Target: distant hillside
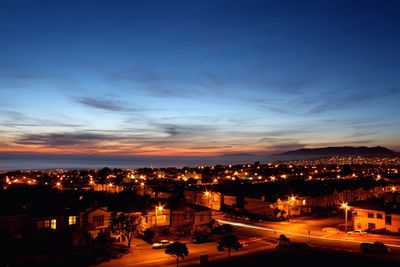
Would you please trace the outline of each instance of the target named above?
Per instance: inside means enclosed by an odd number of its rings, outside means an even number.
[[[246,153],[237,153],[235,154],[222,154],[218,156],[221,157],[251,157],[256,156],[258,155]]]
[[[376,147],[349,147],[331,147],[308,149],[299,149],[294,151],[290,151],[274,155],[275,156],[283,157],[288,158],[304,158],[332,156],[385,156],[394,155],[399,154],[387,148],[378,146]]]

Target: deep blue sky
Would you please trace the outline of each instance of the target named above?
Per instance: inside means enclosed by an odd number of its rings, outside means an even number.
[[[382,145],[400,151],[400,1],[121,1],[10,1],[0,0],[0,146],[2,151],[73,153],[154,154],[200,155],[243,152],[266,153],[304,147],[347,145]]]

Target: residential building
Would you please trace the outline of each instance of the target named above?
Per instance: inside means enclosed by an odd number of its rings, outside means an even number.
[[[101,207],[97,208],[90,208],[80,213],[80,226],[85,232],[89,233],[92,238],[96,238],[98,234],[104,232],[109,228],[111,219],[111,212],[107,211],[107,207]],[[72,220],[70,221],[73,222],[73,218],[68,218]]]
[[[354,229],[367,230],[377,229],[381,229],[392,232],[400,232],[400,214],[399,210],[395,210],[389,211],[388,206],[382,203],[367,203],[353,208],[354,210],[353,216],[354,220],[353,221]]]

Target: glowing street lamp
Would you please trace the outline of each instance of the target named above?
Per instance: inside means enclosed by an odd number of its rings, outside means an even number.
[[[158,213],[162,213],[163,209],[163,206],[159,205],[157,206],[155,206],[155,240],[157,243],[157,219]]]
[[[205,191],[204,194],[207,199],[207,204],[210,209],[211,207],[211,195],[210,191]]]
[[[348,210],[349,208],[348,203],[342,203],[341,206],[345,211],[345,233],[347,233],[347,226],[348,222],[347,224],[348,218]]]
[[[290,205],[288,209],[288,222],[290,219],[291,215],[290,213],[296,199],[296,197],[292,195],[292,196],[288,198],[290,199],[288,199],[290,203]]]

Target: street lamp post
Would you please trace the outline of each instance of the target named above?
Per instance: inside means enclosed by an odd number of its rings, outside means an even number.
[[[157,240],[157,221],[158,211],[161,212],[162,212],[163,208],[163,206],[159,205],[160,206],[155,206],[155,233],[154,238],[156,242]]]
[[[345,233],[347,233],[348,216],[348,210],[349,208],[348,203],[344,203],[341,205],[342,207],[345,211]]]
[[[211,208],[211,203],[210,205],[211,200],[211,196],[210,191],[205,191],[204,194],[207,199],[207,207],[210,208]]]
[[[294,204],[294,202],[296,199],[296,197],[295,196],[291,196],[289,199],[290,204],[288,210],[288,221],[290,220],[291,214],[291,210]]]

